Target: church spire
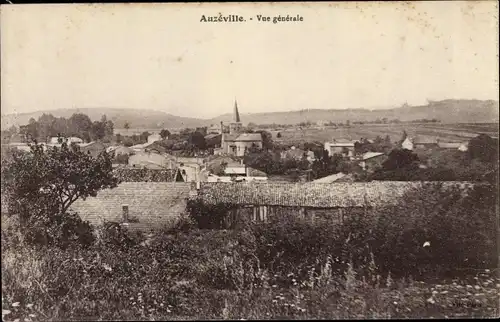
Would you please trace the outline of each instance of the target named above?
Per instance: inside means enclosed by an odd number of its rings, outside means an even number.
[[[240,122],[240,118],[238,110],[237,102],[235,98],[234,110],[233,115],[233,122],[237,122],[238,123]]]

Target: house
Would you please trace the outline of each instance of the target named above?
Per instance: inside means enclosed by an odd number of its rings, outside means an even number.
[[[412,151],[414,149],[414,145],[412,141],[409,137],[406,137],[401,144],[402,149],[404,149]]]
[[[238,156],[244,156],[247,151],[252,148],[262,149],[263,146],[262,141],[262,135],[259,133],[254,133],[232,134],[224,133],[222,136],[222,144],[223,154],[226,154]]]
[[[159,141],[163,140],[161,139],[163,138],[159,135],[161,134],[152,134],[148,136],[147,141],[149,143],[153,143]]]
[[[229,123],[229,133],[222,133],[221,140],[221,150],[220,154],[225,154],[239,156],[244,156],[247,151],[251,148],[263,149],[263,141],[261,133],[242,133],[241,130],[242,126],[236,100],[235,102],[233,114],[233,119],[231,123]]]
[[[453,149],[458,150],[464,152],[468,150],[468,142],[446,142],[438,141],[438,147],[442,149]]]
[[[99,191],[95,197],[89,197],[84,200],[80,198],[72,204],[70,209],[78,213],[82,219],[88,221],[94,225],[100,225],[106,222],[113,222],[121,224],[131,229],[148,230],[159,229],[166,225],[172,225],[186,209],[187,201],[193,188],[190,183],[178,182],[124,182],[119,184],[116,188],[103,190]]]
[[[216,134],[212,133],[205,136],[205,139],[207,147],[212,148],[219,148],[221,145],[222,138],[222,134]]]
[[[413,141],[414,148],[421,149],[425,149],[434,148],[438,147],[438,139],[429,137],[415,137]]]
[[[170,156],[164,155],[159,154],[154,152],[135,152],[135,154],[129,156],[128,165],[132,167],[142,168],[157,169],[174,169],[177,167],[175,158]]]
[[[55,137],[51,137],[50,140],[50,144],[59,144],[64,142],[68,144],[73,143],[77,143],[77,144],[85,142],[80,138],[76,137]],[[59,141],[60,140],[62,141]]]
[[[105,151],[106,151],[106,147],[102,142],[98,141],[94,141],[92,142],[79,144],[80,148],[82,152],[90,154],[91,156],[95,158],[101,153]]]
[[[333,139],[332,142],[325,142],[324,146],[324,150],[326,150],[331,157],[334,154],[341,154],[345,156],[351,157],[354,156],[354,151],[355,143],[356,141],[345,140],[341,139]]]
[[[114,153],[115,156],[123,154],[128,155],[133,154],[134,152],[134,150],[128,147],[122,146],[111,146],[107,148],[106,147],[106,152],[110,153]]]
[[[223,176],[219,176],[212,174],[209,175],[207,179],[208,182],[245,182],[256,181],[263,182],[268,180],[267,174],[261,171],[247,166],[243,164],[236,164],[232,163],[234,164],[229,164],[225,167]]]
[[[373,182],[357,182],[325,184],[312,182],[308,183],[258,183],[248,182],[244,183],[208,182],[200,183],[196,196],[191,197],[210,205],[222,203],[231,205],[232,209],[227,214],[226,228],[234,227],[242,221],[265,221],[274,216],[299,216],[305,219],[313,220],[320,220],[326,223],[337,224],[342,223],[345,217],[357,212],[363,214],[366,208],[372,208],[396,205],[405,194],[428,183],[424,182],[371,181]],[[444,189],[451,187],[460,186],[465,190],[473,185],[466,182],[441,182]]]
[[[363,154],[359,164],[363,170],[367,171],[369,170],[373,170],[381,166],[384,161],[387,160],[387,156],[383,153],[379,152],[367,152]]]

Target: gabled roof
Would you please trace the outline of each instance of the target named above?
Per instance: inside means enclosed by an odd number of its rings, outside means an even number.
[[[362,158],[363,160],[367,160],[372,158],[384,155],[384,153],[378,152],[367,152],[363,154]]]
[[[237,138],[236,141],[262,141],[262,135],[259,133],[242,133],[244,134],[240,134]]]
[[[257,184],[247,183],[227,183],[201,182],[198,198],[207,203],[214,204],[221,202],[239,205],[263,205],[297,207],[330,208],[357,207],[395,204],[406,192],[422,186],[422,182],[408,182],[374,181],[372,182],[337,183],[328,184],[320,183],[261,183]],[[461,185],[467,187],[471,186],[471,183],[457,182],[443,182],[444,187]]]
[[[347,174],[340,172],[335,174],[334,174],[321,178],[311,181],[314,183],[331,183],[336,181],[346,176]]]
[[[102,190],[98,192],[96,197],[89,197],[84,200],[79,199],[71,206],[71,210],[75,211],[80,215],[83,220],[89,220],[92,224],[101,223],[105,220],[119,222],[122,220],[122,206],[127,205],[129,209],[129,218],[138,218],[140,224],[148,224],[158,228],[170,218],[173,219],[180,214],[185,211],[186,203],[192,189],[191,183],[175,182],[123,182],[115,188]]]
[[[446,148],[457,149],[461,146],[465,144],[461,142],[438,142],[438,146],[441,148]]]

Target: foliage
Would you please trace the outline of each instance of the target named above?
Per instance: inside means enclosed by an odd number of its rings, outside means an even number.
[[[63,117],[57,118],[50,114],[42,114],[38,119],[38,121],[32,118],[28,124],[20,127],[20,133],[25,139],[25,141],[29,142],[34,139],[39,139],[40,141],[47,142],[48,138],[52,137],[61,136],[66,137],[75,136],[80,138],[87,142],[94,140],[101,140],[105,138],[111,138],[113,135],[114,126],[112,121],[107,119],[105,115],[102,116],[101,120],[92,122],[90,118],[86,115],[81,113],[75,113],[68,119]]]
[[[471,159],[479,159],[480,161],[487,162],[498,163],[498,149],[499,143],[498,139],[491,138],[491,137],[485,134],[481,134],[476,137],[471,139],[469,142],[468,150],[468,154]]]
[[[164,140],[168,138],[171,134],[169,130],[165,129],[162,129],[159,134],[160,134],[161,138]]]
[[[227,226],[228,212],[235,207],[229,204],[220,204],[216,205],[206,204],[199,200],[188,200],[186,210],[192,220],[197,224],[198,228],[203,229],[219,229],[223,228]]]
[[[106,153],[102,153],[95,159],[91,156],[80,151],[78,146],[72,144],[69,148],[64,142],[60,148],[49,148],[45,151],[43,146],[36,143],[30,145],[31,153],[14,151],[10,158],[2,159],[2,192],[8,200],[9,215],[18,216],[22,230],[41,228],[47,228],[48,224],[57,226],[61,216],[65,216],[70,206],[78,199],[96,195],[100,189],[116,187],[117,179],[113,177],[111,161]]]
[[[314,179],[325,177],[333,174],[341,172],[348,173],[350,172],[350,167],[348,162],[344,158],[341,154],[334,154],[330,157],[327,150],[323,150],[321,157],[316,159],[312,164],[312,173]]]

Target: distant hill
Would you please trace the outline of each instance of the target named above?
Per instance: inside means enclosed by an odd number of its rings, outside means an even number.
[[[410,121],[420,119],[437,119],[444,123],[484,123],[499,122],[498,102],[491,100],[486,101],[478,100],[444,100],[431,102],[427,105],[419,106],[407,106],[395,108],[371,110],[367,109],[314,109],[298,111],[259,113],[239,113],[244,124],[251,122],[257,124],[295,124],[306,121],[316,122],[323,121],[344,122],[348,120],[352,121],[372,121],[383,118]],[[211,119],[202,119],[181,117],[158,111],[117,108],[81,108],[79,109],[68,109],[41,111],[32,113],[2,115],[1,124],[4,129],[13,125],[17,126],[27,124],[31,117],[36,119],[44,113],[68,118],[74,113],[85,113],[93,120],[99,120],[103,114],[113,121],[116,128],[123,128],[125,122],[129,122],[132,128],[146,128],[150,129],[196,127],[205,126],[231,121],[232,113],[225,114]]]
[[[43,114],[51,114],[56,117],[63,117],[68,118],[75,113],[82,113],[88,115],[93,120],[100,120],[102,115],[106,115],[108,119],[112,120],[116,128],[123,128],[125,123],[128,122],[131,128],[157,128],[196,127],[203,126],[206,122],[200,119],[175,116],[161,111],[132,109],[118,108],[76,108],[74,109],[64,109],[40,111],[29,113],[2,115],[1,120],[1,125],[4,129],[13,125],[17,126],[27,124],[30,118],[38,119]]]
[[[401,121],[409,121],[421,119],[437,119],[444,123],[483,123],[498,122],[499,118],[498,102],[490,100],[486,101],[476,100],[444,100],[432,102],[429,105],[400,107],[396,108],[371,110],[367,109],[314,109],[298,111],[259,113],[240,113],[240,117],[244,123],[251,122],[257,124],[295,124],[308,121],[314,122],[323,121],[344,122],[348,120],[353,121],[372,121],[383,118],[392,119],[398,119]],[[227,122],[231,120],[232,115],[229,113],[217,117],[210,120],[210,123],[217,124],[221,121]]]

